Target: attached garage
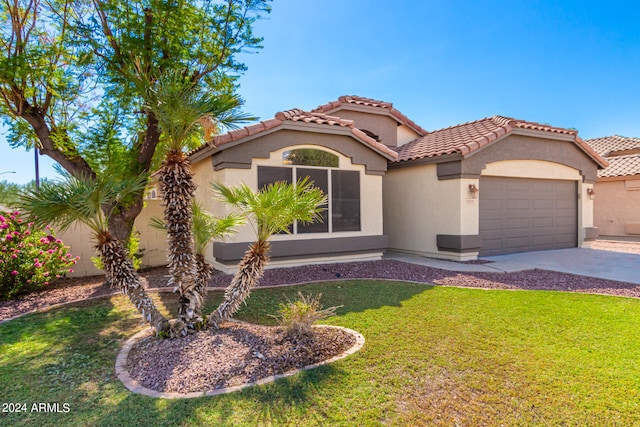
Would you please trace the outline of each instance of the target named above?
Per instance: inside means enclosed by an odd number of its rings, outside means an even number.
[[[575,181],[494,177],[480,177],[481,196],[479,202],[479,232],[482,244],[479,252],[481,256],[495,255],[519,252],[577,247],[578,241],[578,214],[577,185]]]
[[[398,160],[391,163],[384,180],[384,225],[391,249],[426,256],[464,261],[486,256],[522,252],[587,246],[598,235],[593,223],[593,186],[599,169],[608,163],[579,138],[576,131],[498,116],[494,116],[432,132],[397,148]]]

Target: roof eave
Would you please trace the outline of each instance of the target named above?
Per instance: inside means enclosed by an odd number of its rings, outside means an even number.
[[[208,146],[196,152],[189,156],[189,160],[193,163],[198,162],[221,151],[232,148],[239,145],[281,130],[292,130],[300,132],[307,132],[329,134],[349,136],[353,138],[375,152],[389,160],[393,161],[397,159],[397,154],[382,144],[375,141],[358,129],[347,126],[329,126],[325,124],[321,124],[298,121],[284,121],[279,125],[255,134],[216,146],[217,145],[208,142]]]

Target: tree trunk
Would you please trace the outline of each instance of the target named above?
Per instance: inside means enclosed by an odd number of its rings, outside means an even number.
[[[238,267],[238,270],[234,276],[231,283],[225,292],[224,300],[220,305],[210,316],[209,321],[209,325],[217,328],[219,324],[228,320],[237,312],[241,305],[249,295],[252,288],[256,286],[259,280],[262,276],[266,265],[269,259],[268,255],[271,245],[267,242],[256,241],[250,247],[246,252]]]
[[[126,251],[121,242],[113,237],[107,232],[98,236],[99,243],[96,248],[103,263],[106,274],[110,278],[112,286],[116,286],[125,295],[126,295],[142,315],[143,319],[151,325],[155,330],[157,334],[169,334],[171,337],[185,334],[184,327],[177,322],[170,323],[157,309],[153,301],[148,295],[134,269],[130,258],[126,255]]]
[[[197,274],[196,275],[196,285],[194,289],[196,293],[200,294],[203,300],[206,295],[208,283],[212,275],[211,267],[206,261],[204,255],[196,254],[195,257]]]
[[[196,187],[194,183],[190,164],[181,151],[171,150],[168,154],[159,174],[159,180],[164,206],[164,219],[167,232],[168,246],[168,264],[170,275],[169,284],[174,286],[174,290],[180,293],[179,319],[192,328],[202,320],[201,316],[203,301],[202,295],[196,291],[196,266],[194,254],[192,235],[192,210],[191,205]]]

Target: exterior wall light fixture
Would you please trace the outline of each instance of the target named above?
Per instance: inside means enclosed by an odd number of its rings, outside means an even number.
[[[476,194],[480,191],[479,190],[475,183],[471,183],[468,185],[469,191],[471,194],[472,198],[476,198]]]
[[[595,193],[594,189],[592,188],[587,188],[587,194],[589,197],[589,199],[593,200]]]

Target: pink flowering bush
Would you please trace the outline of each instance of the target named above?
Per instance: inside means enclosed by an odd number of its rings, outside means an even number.
[[[19,212],[0,212],[0,300],[9,299],[18,294],[40,289],[69,272],[73,271],[71,267],[77,262],[78,257],[73,257],[60,239],[56,238],[52,230],[47,226],[45,230],[34,228],[34,224],[23,221]]]

